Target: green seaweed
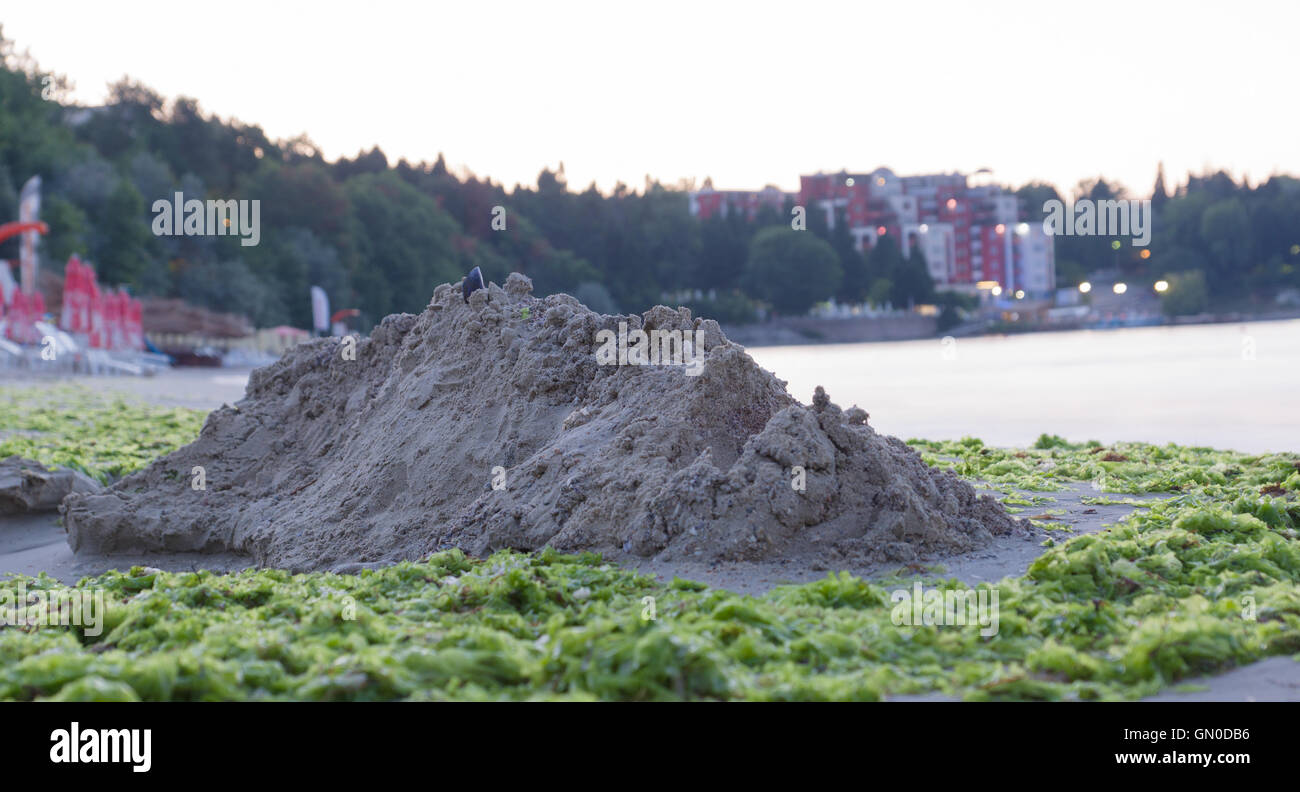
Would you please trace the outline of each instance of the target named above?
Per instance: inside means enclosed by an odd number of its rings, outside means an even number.
[[[1077,700],[1138,698],[1182,681],[1267,657],[1300,653],[1300,511],[1296,455],[1261,455],[1144,444],[1109,445],[1116,459],[1103,461],[1097,446],[1051,442],[1032,450],[994,449],[970,438],[955,442],[913,442],[929,462],[983,482],[999,476],[1015,488],[1093,480],[1114,493],[1173,492],[1102,532],[1047,542],[1025,574],[975,588],[998,598],[999,630],[989,636],[972,627],[895,624],[891,594],[918,581],[946,593],[973,590],[935,568],[868,581],[840,571],[810,583],[780,586],[758,597],[738,594],[685,580],[660,581],[582,554],[500,552],[479,560],[455,550],[355,575],[294,574],[272,568],[237,573],[114,571],[66,587],[46,576],[0,580],[0,603],[17,592],[102,592],[106,606],[102,634],[74,626],[17,625],[10,610],[0,628],[0,699],[105,700],[536,700],[868,700],[933,691],[967,699]],[[150,452],[134,445],[159,416],[149,409],[79,404],[63,413],[10,403],[2,415],[38,432],[38,450],[107,476],[145,465]],[[180,415],[159,446],[180,444],[197,431],[197,417]]]
[[[45,465],[78,470],[104,483],[111,482],[145,466],[154,459],[194,440],[202,426],[206,413],[200,410],[151,406],[116,397],[110,397],[72,386],[0,388],[0,458],[16,455],[35,460]]]

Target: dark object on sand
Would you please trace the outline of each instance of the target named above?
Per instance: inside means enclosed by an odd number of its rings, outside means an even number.
[[[468,303],[468,298],[474,291],[486,288],[480,268],[476,266],[469,273],[464,280],[462,286],[463,297],[465,302]]]
[[[163,352],[172,359],[172,365],[176,367],[203,367],[214,368],[223,366],[223,360],[219,355],[207,353],[192,349],[169,347]]]
[[[78,471],[67,469],[52,470],[33,460],[12,456],[0,461],[0,516],[54,511],[66,495],[74,492],[85,494],[100,492],[101,487],[96,481]]]

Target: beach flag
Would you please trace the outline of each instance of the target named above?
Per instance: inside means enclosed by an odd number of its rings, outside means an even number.
[[[33,230],[22,233],[20,239],[20,281],[22,289],[30,295],[37,293],[37,265],[36,246],[39,235],[38,231]],[[41,200],[41,180],[39,176],[32,176],[24,185],[20,193],[19,202],[19,222],[34,222],[38,220]]]
[[[330,329],[330,322],[329,299],[324,289],[318,286],[312,286],[310,291],[311,295],[313,322],[313,328],[318,333],[325,332]]]
[[[12,296],[17,289],[17,284],[13,279],[10,267],[10,262],[6,260],[0,260],[0,291],[2,291],[2,295],[0,295],[0,303],[7,305],[11,300]]]

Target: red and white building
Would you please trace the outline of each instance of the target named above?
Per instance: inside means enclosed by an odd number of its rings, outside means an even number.
[[[870,250],[882,236],[894,234],[905,256],[915,248],[923,253],[935,285],[973,291],[978,283],[988,288],[996,284],[1010,296],[1022,290],[1028,295],[1046,296],[1055,289],[1054,246],[1040,223],[1027,223],[1016,196],[991,183],[970,184],[967,175],[956,173],[899,177],[883,167],[868,173],[821,173],[801,176],[796,202],[810,212],[823,211],[828,228],[843,217],[860,252]],[[691,213],[705,218],[733,207],[744,210],[750,219],[765,202],[781,207],[789,195],[771,187],[761,191],[714,191],[708,182],[705,189],[691,194]]]
[[[760,190],[714,190],[711,180],[706,180],[702,189],[689,193],[691,214],[705,220],[715,216],[728,217],[738,213],[743,214],[746,220],[753,221],[764,206],[773,209],[779,214],[785,211],[786,202],[797,203],[798,193],[784,192],[773,186],[768,186]]]
[[[967,175],[956,173],[899,177],[884,167],[868,173],[823,173],[801,176],[800,204],[824,212],[831,228],[842,213],[860,250],[867,251],[883,235],[894,234],[905,256],[918,247],[924,256],[937,286],[970,287],[980,283],[995,284],[1010,295],[1022,290],[1027,294],[1046,295],[1055,289],[1054,249],[1051,238],[1038,223],[1026,223],[1016,196],[993,184],[970,185]]]

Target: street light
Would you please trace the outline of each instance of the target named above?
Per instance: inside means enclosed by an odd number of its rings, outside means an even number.
[[[1113,292],[1118,295],[1122,295],[1127,291],[1127,287],[1125,283],[1121,282],[1116,282],[1113,287]]]
[[[991,290],[991,294],[995,297],[1001,296],[1003,290],[1000,285],[995,285]]]
[[[1015,299],[1021,300],[1025,298],[1025,294],[1024,290],[1017,290],[1015,293]]]
[[[1158,280],[1154,285],[1155,291],[1162,293],[1168,290],[1169,286],[1168,282],[1164,280]]]
[[[1079,284],[1078,289],[1080,292],[1085,294],[1090,292],[1092,287],[1090,282],[1085,281]]]

